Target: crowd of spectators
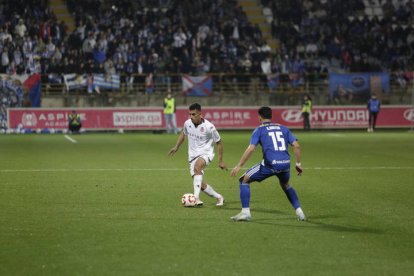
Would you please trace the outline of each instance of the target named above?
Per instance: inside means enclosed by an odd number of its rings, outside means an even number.
[[[43,0],[16,0],[12,1],[0,1],[0,53],[1,57],[0,72],[10,74],[21,74],[27,72],[33,73],[42,71],[41,60],[57,60],[62,57],[62,49],[64,49],[64,40],[67,35],[67,27],[64,22],[58,22],[56,18],[48,7],[48,2]]]
[[[330,70],[359,71],[413,70],[414,34],[413,27],[414,5],[412,1],[394,0],[383,0],[380,4],[384,12],[382,16],[369,16],[363,12],[365,7],[363,0],[316,0],[261,0],[262,6],[271,9],[273,15],[272,32],[281,44],[275,53],[263,39],[259,27],[250,23],[236,0],[142,0],[138,1],[126,0],[66,0],[67,5],[76,22],[75,30],[70,33],[64,22],[59,22],[51,11],[47,0],[16,0],[0,2],[0,49],[1,61],[0,72],[9,74],[34,73],[50,74],[77,73],[119,73],[123,75],[179,73],[199,74],[210,73],[293,74],[312,76],[325,75]]]
[[[152,73],[184,73],[199,74],[217,72],[253,71],[261,72],[260,62],[270,53],[270,47],[264,42],[259,28],[249,23],[245,14],[235,0],[202,0],[174,1],[170,0],[142,1],[121,0],[117,1],[87,0],[83,1],[67,0],[67,4],[76,21],[76,29],[71,33],[67,33],[67,26],[58,22],[48,7],[48,1],[25,1],[19,0],[21,5],[6,3],[0,4],[0,44],[0,52],[2,56],[1,72],[10,74],[23,72],[48,74],[53,73],[119,73],[126,75],[137,73],[147,74]]]
[[[272,15],[271,23],[273,36],[280,42],[279,56],[284,56],[292,61],[298,58],[302,60],[310,70],[319,70],[324,67],[329,69],[350,72],[388,71],[393,72],[414,70],[414,2],[406,0],[319,0],[315,1],[309,0],[261,0],[261,4],[265,9],[269,9]]]

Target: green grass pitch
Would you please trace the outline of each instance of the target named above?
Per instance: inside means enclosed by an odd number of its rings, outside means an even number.
[[[142,133],[110,134],[106,133],[71,136],[77,143],[71,142],[62,135],[0,135],[0,275],[414,275],[414,134],[403,131],[381,131],[370,133],[354,131],[310,132],[293,131],[302,145],[304,173],[300,178],[292,172],[291,185],[296,189],[308,221],[300,223],[275,178],[252,184],[251,193],[252,222],[231,222],[229,218],[240,211],[238,180],[230,177],[230,172],[217,169],[217,157],[206,170],[206,181],[226,197],[225,207],[215,207],[215,200],[202,193],[203,208],[183,208],[180,203],[181,194],[193,191],[187,163],[187,142],[173,158],[166,155],[178,136]],[[222,132],[225,163],[232,169],[249,143],[250,132]],[[245,168],[261,160],[260,151],[256,151]]]

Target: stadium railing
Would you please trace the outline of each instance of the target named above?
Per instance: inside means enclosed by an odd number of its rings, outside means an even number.
[[[271,78],[262,74],[231,74],[221,73],[208,75],[212,77],[212,92],[209,96],[211,102],[215,103],[232,104],[236,101],[237,105],[250,105],[261,102],[279,105],[294,105],[299,103],[305,93],[310,94],[315,104],[324,105],[335,104],[330,100],[329,83],[325,75],[311,76],[306,76],[299,81],[293,83],[291,75],[279,75],[277,84],[271,83]],[[154,75],[150,88],[146,80],[147,74],[133,74],[134,79],[132,83],[127,81],[127,76],[121,75],[120,90],[101,90],[99,94],[95,91],[88,93],[85,87],[68,91],[64,83],[53,83],[47,81],[47,76],[42,76],[42,97],[61,97],[65,99],[65,105],[70,105],[74,98],[87,98],[91,101],[96,100],[102,105],[109,104],[113,101],[121,101],[128,106],[128,99],[139,99],[140,105],[159,104],[169,89],[181,103],[186,104],[188,96],[183,90],[182,74],[160,74]],[[397,82],[392,80],[390,86],[390,93],[382,95],[382,103],[387,104],[410,104],[412,84],[408,83],[404,86]],[[344,104],[354,104],[350,102]]]

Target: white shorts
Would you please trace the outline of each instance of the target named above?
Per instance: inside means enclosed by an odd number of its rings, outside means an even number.
[[[208,166],[210,164],[214,157],[214,154],[204,154],[206,155],[201,155],[193,159],[189,162],[190,168],[190,172],[191,176],[194,176],[194,170],[195,164],[198,159],[198,158],[202,158],[205,162],[206,165],[204,166]],[[204,172],[202,169],[202,174],[204,174]]]

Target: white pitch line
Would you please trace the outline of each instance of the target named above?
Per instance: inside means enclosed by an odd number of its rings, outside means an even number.
[[[372,167],[322,167],[306,168],[303,169],[307,170],[399,170],[414,169],[414,167],[409,167],[401,166],[403,167],[395,166],[389,166],[391,167],[383,166],[374,167],[376,166]]]
[[[73,143],[77,143],[77,141],[69,136],[68,135],[64,135],[64,137],[68,140]]]
[[[338,137],[344,137],[347,135],[336,133],[328,133],[327,136]]]
[[[187,168],[128,168],[123,168],[119,169],[115,168],[106,168],[108,169],[100,168],[93,169],[0,169],[0,173],[13,173],[20,172],[18,173],[31,172],[106,172],[104,171],[111,172],[123,172],[132,171],[130,172],[139,171],[184,171],[189,169]],[[377,167],[322,167],[304,168],[305,172],[307,170],[410,170],[414,169],[414,167],[402,167],[392,166],[388,167],[384,166]],[[209,168],[209,170],[217,170],[220,168]],[[241,168],[245,170],[249,168]]]

